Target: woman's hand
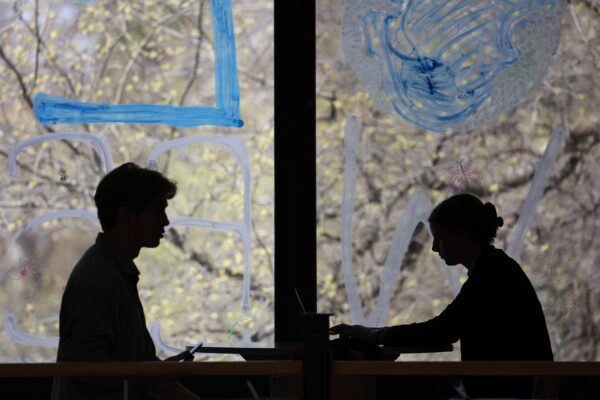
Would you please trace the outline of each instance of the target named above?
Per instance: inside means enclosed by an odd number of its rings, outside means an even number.
[[[330,333],[335,334],[339,334],[341,339],[350,339],[352,338],[362,340],[374,345],[379,344],[377,339],[379,328],[375,328],[367,327],[360,325],[355,325],[339,324],[329,329]]]

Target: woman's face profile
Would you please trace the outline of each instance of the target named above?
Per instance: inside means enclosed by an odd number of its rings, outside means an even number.
[[[470,239],[467,235],[465,229],[452,229],[435,222],[430,222],[430,227],[433,239],[432,251],[438,253],[447,265],[451,266],[463,263],[468,250],[473,245]]]

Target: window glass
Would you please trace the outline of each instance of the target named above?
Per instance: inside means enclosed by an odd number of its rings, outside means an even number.
[[[595,332],[599,301],[597,265],[600,258],[598,238],[600,193],[595,183],[598,169],[598,140],[599,74],[597,9],[585,2],[510,2],[564,6],[559,31],[557,18],[550,16],[533,26],[516,29],[516,43],[528,50],[519,55],[530,64],[499,75],[505,90],[493,93],[508,102],[498,116],[491,111],[446,130],[431,122],[450,115],[449,111],[428,108],[427,98],[448,78],[426,55],[442,42],[451,40],[465,25],[431,25],[428,31],[411,20],[402,26],[399,15],[422,12],[423,21],[436,15],[420,8],[432,7],[437,2],[352,1],[317,1],[317,104],[318,294],[319,310],[333,313],[332,323],[359,323],[373,326],[403,324],[428,320],[444,310],[467,278],[464,267],[447,267],[431,249],[432,241],[424,223],[432,207],[455,192],[468,191],[495,205],[505,224],[499,229],[495,246],[513,254],[529,277],[543,307],[556,361],[596,361],[599,341]],[[404,66],[405,78],[421,72],[416,61],[436,79],[411,82],[406,98],[393,95],[400,81],[392,81],[390,70],[397,72]],[[404,360],[460,360],[459,342],[452,353],[403,355]],[[420,44],[421,59],[398,61],[398,52],[410,42]],[[470,13],[481,3],[454,0],[443,4],[465,4]],[[360,20],[355,31],[343,23],[349,16]],[[476,57],[463,63],[464,68],[478,66]],[[552,59],[557,31],[560,35],[560,43]],[[458,39],[450,44],[447,51],[459,49]],[[480,14],[474,21],[484,22],[490,15]],[[491,57],[494,49],[479,48]],[[516,97],[515,93],[525,96],[521,103]],[[487,58],[488,66],[499,59]],[[463,53],[475,49],[464,46]],[[464,96],[477,95],[466,90]]]
[[[100,178],[113,167],[129,161],[159,170],[178,183],[179,191],[166,210],[172,225],[157,249],[144,249],[135,261],[141,272],[138,288],[159,356],[164,358],[188,344],[251,341],[272,342],[274,326],[273,309],[273,203],[274,191],[273,136],[273,0],[131,1],[20,0],[0,2],[0,156],[5,167],[0,171],[0,309],[4,321],[0,332],[0,362],[54,361],[56,354],[59,306],[66,281],[79,256],[93,243],[100,228],[96,218],[93,196]]]

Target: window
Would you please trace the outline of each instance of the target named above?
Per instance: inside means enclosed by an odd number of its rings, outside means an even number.
[[[353,69],[343,50],[343,19],[346,5],[403,4],[398,2],[317,1],[317,118],[318,288],[319,310],[334,313],[332,323],[347,322],[387,325],[424,321],[440,313],[453,298],[466,278],[461,267],[448,269],[431,250],[431,240],[425,226],[417,222],[428,216],[429,202],[434,205],[459,190],[468,190],[495,204],[506,225],[499,230],[496,246],[508,251],[513,235],[518,234],[519,218],[525,214],[536,171],[543,171],[542,160],[546,150],[557,144],[557,158],[549,157],[547,184],[534,208],[531,223],[522,233],[521,264],[535,288],[544,310],[556,361],[594,361],[599,339],[592,333],[598,314],[597,275],[594,271],[599,259],[596,230],[599,226],[597,178],[598,126],[594,111],[598,108],[598,60],[594,50],[598,44],[596,11],[587,4],[571,4],[563,15],[560,47],[547,75],[535,93],[511,111],[476,129],[451,133],[437,133],[419,128],[378,106]],[[402,357],[407,360],[459,360],[459,352]],[[553,128],[565,125],[565,137]],[[412,2],[415,8],[431,2]],[[395,236],[399,226],[404,231]]]
[[[92,198],[100,177],[113,166],[129,161],[157,169],[179,183],[179,191],[167,210],[172,225],[159,249],[144,249],[136,261],[141,273],[139,291],[159,354],[163,357],[193,342],[273,341],[274,176],[273,7],[272,0],[221,0],[149,2],[57,1],[22,1],[0,4],[0,75],[5,83],[0,94],[1,124],[1,153],[7,166],[13,149],[14,169],[3,172],[0,206],[0,305],[5,326],[0,336],[2,362],[55,360],[61,294],[71,269],[99,231]],[[78,112],[62,120],[63,104]],[[91,104],[113,104],[99,111],[88,113]],[[39,93],[70,99],[65,103],[57,102]],[[139,104],[145,104],[151,115],[139,113]],[[60,112],[49,117],[40,111]]]

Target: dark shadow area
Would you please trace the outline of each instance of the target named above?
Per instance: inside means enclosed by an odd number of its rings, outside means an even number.
[[[404,399],[461,399],[460,395],[453,389],[453,385],[458,377],[436,376],[431,377],[421,376],[377,376],[376,380],[377,390],[377,399],[381,400]],[[595,376],[561,377],[554,381],[557,386],[557,397],[550,395],[540,395],[532,397],[520,397],[488,393],[483,398],[529,398],[540,399],[544,398],[573,399],[600,399],[600,377]],[[491,380],[513,379],[517,377],[469,377],[476,382],[485,382]],[[482,398],[478,396],[473,398]]]
[[[410,399],[461,399],[452,386],[457,377],[439,376],[379,376],[375,378],[376,386],[376,399],[381,400]],[[271,394],[271,376],[207,376],[203,377],[189,376],[181,379],[183,384],[204,400],[219,399],[254,399],[246,381],[251,382],[260,399],[289,398],[292,397],[278,397]],[[0,378],[0,385],[3,399],[49,399],[52,385],[52,378]],[[577,376],[575,377],[560,377],[558,384],[558,399],[600,399],[600,376]],[[365,392],[374,393],[370,390]],[[354,376],[352,380],[357,381]],[[485,379],[490,377],[479,377]]]
[[[193,376],[189,376],[179,380],[182,384],[199,396],[204,400],[217,399],[254,399],[247,382],[249,380],[258,395],[261,399],[270,397],[270,376],[237,376],[233,377],[221,376],[209,376],[203,377]]]
[[[217,399],[254,399],[246,381],[250,381],[256,392],[261,399],[269,398],[270,394],[270,377],[266,376],[237,376],[233,377],[217,376],[208,376],[204,377],[191,376],[182,378],[180,382],[204,400]],[[6,400],[17,399],[40,399],[38,400],[50,399],[52,384],[52,378],[1,378],[0,381],[1,398]]]
[[[0,390],[2,394],[2,399],[50,399],[53,378],[49,377],[44,377],[42,378],[0,378]]]
[[[561,377],[559,381],[559,398],[572,399],[600,399],[600,376],[576,376],[574,377]]]

